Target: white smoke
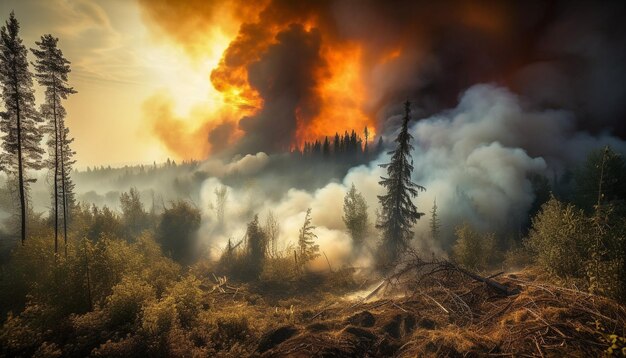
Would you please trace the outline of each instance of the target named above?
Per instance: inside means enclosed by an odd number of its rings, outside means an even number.
[[[535,109],[506,89],[490,85],[475,85],[463,94],[457,107],[426,119],[412,121],[410,131],[413,136],[413,181],[427,188],[414,202],[425,215],[414,227],[414,246],[422,252],[439,254],[454,241],[454,228],[466,221],[478,229],[500,233],[517,232],[534,200],[529,174],[540,173],[552,178],[554,173],[570,168],[584,160],[590,150],[609,144],[618,152],[626,154],[626,143],[609,135],[592,136],[588,133],[575,130],[573,114],[565,111]],[[378,181],[387,173],[378,165],[390,161],[385,153],[369,164],[351,168],[341,180],[332,181],[316,190],[306,190],[293,188],[313,187],[333,176],[326,173],[310,178],[294,175],[289,156],[271,156],[261,152],[223,162],[218,159],[210,159],[198,164],[171,166],[154,165],[143,168],[122,168],[82,174],[74,176],[78,199],[115,208],[119,207],[119,193],[133,186],[137,187],[147,208],[152,205],[180,199],[193,201],[202,211],[202,227],[198,234],[203,244],[208,244],[214,257],[218,257],[230,237],[236,242],[244,237],[247,224],[258,214],[262,225],[270,209],[280,224],[279,249],[297,244],[298,236],[307,209],[312,208],[312,220],[320,247],[334,267],[346,264],[358,266],[367,265],[372,250],[380,239],[374,224],[379,205],[377,196],[385,193]],[[356,252],[342,220],[344,196],[353,183],[367,200],[370,227],[367,249]],[[31,197],[38,211],[46,211],[49,206],[49,187],[43,174],[32,187]],[[430,211],[436,197],[442,227],[442,242],[433,242],[429,227]],[[215,190],[229,184],[223,225],[218,224]],[[316,269],[327,269],[327,264],[323,254],[312,264]],[[399,112],[386,122],[398,124],[403,114]],[[390,144],[397,134],[391,132],[385,139]]]
[[[243,158],[237,157],[233,158],[229,163],[224,163],[217,159],[210,159],[202,163],[202,169],[211,175],[217,177],[222,177],[235,174],[250,175],[257,173],[265,167],[269,160],[269,156],[265,152],[260,152],[254,155],[249,154],[244,156]]]
[[[623,153],[626,148],[625,142],[607,135],[598,137],[573,130],[572,118],[566,111],[542,111],[526,108],[520,99],[506,89],[489,85],[476,85],[465,92],[456,108],[413,124],[410,130],[413,136],[414,181],[428,188],[414,201],[419,210],[426,213],[414,228],[416,248],[427,252],[439,253],[442,246],[451,244],[453,229],[466,220],[479,229],[498,232],[518,229],[535,198],[528,176],[532,173],[548,174],[547,169],[559,169],[584,158],[589,150],[608,144]],[[297,243],[298,231],[302,225],[307,207],[312,209],[312,219],[320,246],[333,265],[348,263],[356,264],[350,238],[342,220],[343,199],[352,184],[364,195],[369,206],[369,215],[372,226],[370,244],[375,245],[378,234],[372,227],[379,206],[377,196],[385,191],[377,182],[387,173],[377,165],[389,161],[386,153],[369,165],[352,168],[340,183],[333,182],[311,193],[301,190],[287,189],[280,200],[269,200],[261,186],[253,182],[242,188],[229,188],[225,226],[218,230],[214,210],[205,210],[201,236],[217,249],[223,248],[229,236],[239,241],[244,235],[246,224],[258,213],[262,221],[270,209],[281,224],[280,239],[283,247]],[[436,197],[445,239],[443,243],[432,242],[429,230],[430,209]],[[215,200],[214,190],[222,185],[216,177],[204,181],[201,193],[202,208],[210,208]],[[313,265],[319,268],[326,267],[325,259],[321,256]],[[239,170],[245,170],[245,163],[241,163]],[[361,262],[368,262],[366,254]],[[215,256],[220,250],[213,250]]]

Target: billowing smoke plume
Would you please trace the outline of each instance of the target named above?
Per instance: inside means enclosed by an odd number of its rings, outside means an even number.
[[[225,5],[221,2],[191,1],[183,5],[167,1],[141,1],[147,19],[160,34],[164,34],[183,46],[191,56],[200,56],[216,27],[233,33],[233,38],[217,68],[211,73],[212,84],[241,115],[231,117],[232,126],[208,125],[199,130],[209,145],[204,149],[233,154],[285,151],[305,140],[354,129],[361,130],[366,124],[380,132],[385,130],[391,105],[409,98],[415,102],[421,116],[427,116],[454,105],[458,94],[476,83],[492,82],[505,86],[523,95],[533,106],[573,110],[575,128],[599,132],[609,130],[621,136],[626,135],[624,123],[626,93],[623,84],[626,79],[624,25],[625,5],[619,2],[551,2],[397,1],[392,2],[347,0],[302,2],[283,0],[254,2],[234,1]],[[223,138],[233,138],[227,146],[212,143]],[[206,118],[206,123],[223,121],[219,118]],[[224,134],[239,130],[242,136]],[[223,135],[211,135],[212,130],[219,130]]]
[[[439,254],[454,241],[453,231],[460,224],[467,221],[480,230],[502,233],[517,232],[525,219],[535,196],[529,178],[534,172],[552,178],[553,173],[560,175],[565,168],[574,168],[590,150],[609,144],[618,152],[626,153],[626,142],[609,134],[593,135],[576,129],[573,113],[562,110],[540,110],[503,87],[485,84],[473,86],[462,94],[456,107],[411,123],[414,148],[412,154],[414,165],[413,180],[427,188],[415,201],[420,211],[428,213],[436,197],[442,225],[442,241],[432,241],[428,226],[429,214],[417,222],[413,243],[420,252]],[[111,178],[91,177],[86,172],[76,176],[78,199],[117,206],[120,191],[127,191],[131,185],[138,188],[147,207],[154,201],[154,194],[162,196],[162,204],[178,199],[191,200],[203,213],[202,226],[197,236],[202,244],[208,246],[213,257],[220,255],[229,238],[235,243],[244,238],[246,225],[258,213],[262,224],[271,210],[280,224],[279,250],[295,246],[307,207],[311,209],[319,245],[333,266],[345,264],[365,266],[371,258],[371,250],[381,238],[373,226],[379,206],[377,198],[384,190],[377,182],[387,173],[377,164],[389,162],[386,153],[369,164],[354,167],[335,181],[326,164],[306,176],[300,175],[300,161],[289,159],[285,163],[282,155],[259,153],[227,160],[212,159],[196,164],[165,167],[153,175],[138,174],[134,176],[126,174],[127,169],[112,170]],[[367,200],[370,225],[366,248],[356,251],[342,220],[343,198],[353,183]],[[216,208],[216,188],[228,190],[223,222],[219,220]],[[47,207],[49,198],[46,186],[32,194],[42,207]],[[398,123],[403,114],[399,107],[388,119],[388,123]],[[315,268],[326,269],[326,260],[323,256],[313,263]],[[387,135],[388,142],[397,134],[391,131]]]
[[[422,251],[438,253],[453,242],[453,230],[464,222],[470,222],[476,229],[500,233],[517,232],[527,218],[527,213],[534,199],[534,192],[529,178],[532,173],[552,176],[552,170],[560,171],[577,163],[590,150],[609,144],[621,152],[626,152],[626,143],[618,138],[607,136],[593,136],[587,133],[573,130],[573,117],[566,111],[535,110],[524,104],[519,97],[504,88],[491,85],[477,85],[465,92],[456,108],[413,123],[411,131],[414,137],[414,181],[426,187],[427,191],[421,194],[416,202],[420,210],[428,213],[436,197],[443,230],[443,241],[432,242],[428,224],[428,214],[415,227],[415,247]],[[311,192],[293,189],[285,190],[284,195],[277,199],[266,197],[264,185],[249,185],[244,188],[228,188],[231,193],[227,206],[227,226],[219,228],[213,210],[206,211],[202,235],[217,248],[223,248],[227,239],[241,240],[245,233],[245,224],[255,214],[266,215],[271,209],[282,222],[282,247],[297,243],[298,231],[307,208],[312,208],[313,218],[322,248],[335,263],[354,263],[355,260],[368,260],[368,251],[356,257],[341,217],[344,196],[353,182],[364,195],[369,205],[369,217],[374,221],[378,206],[377,195],[383,194],[383,190],[378,183],[380,176],[387,174],[377,165],[390,159],[385,155],[369,165],[355,167],[338,183],[333,182]],[[203,182],[201,205],[208,208],[214,200],[214,191],[224,184],[213,178]],[[370,230],[370,244],[375,245],[379,234],[374,230]],[[321,268],[326,264],[321,257],[316,264]],[[390,117],[391,122],[398,120],[401,115]]]

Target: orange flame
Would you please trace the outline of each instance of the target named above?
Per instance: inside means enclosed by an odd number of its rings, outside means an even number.
[[[353,129],[358,132],[369,126],[373,134],[374,120],[364,112],[364,106],[367,101],[367,94],[366,87],[362,79],[362,49],[358,43],[340,43],[322,48],[322,55],[328,66],[318,72],[318,85],[316,90],[320,103],[319,115],[309,121],[299,118],[295,145],[299,146],[305,141],[312,141]]]

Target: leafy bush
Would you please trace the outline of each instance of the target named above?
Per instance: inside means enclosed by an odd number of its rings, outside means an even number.
[[[195,277],[191,275],[174,284],[168,291],[168,296],[173,299],[181,324],[185,327],[189,327],[196,323],[197,318],[202,308],[203,296],[203,292],[200,287],[200,281]]]
[[[525,245],[533,255],[536,265],[550,274],[563,279],[576,279],[590,291],[615,298],[624,298],[626,294],[626,276],[622,274],[626,268],[626,225],[621,215],[617,213],[612,204],[607,204],[597,207],[591,217],[585,216],[584,212],[573,205],[563,203],[552,197],[542,208],[541,212],[533,219],[533,226]]]
[[[168,296],[158,301],[153,301],[144,307],[142,317],[141,328],[146,335],[151,336],[160,336],[165,334],[168,332],[178,324],[178,313],[176,307],[176,302],[174,298],[170,296]]]
[[[216,329],[214,333],[214,340],[225,342],[234,341],[242,341],[249,335],[251,329],[247,317],[239,313],[234,312],[232,313],[224,313],[217,317],[215,324],[216,324]]]
[[[155,293],[154,288],[144,281],[135,276],[128,276],[123,278],[121,282],[113,287],[111,295],[107,297],[106,304],[104,308],[107,313],[110,325],[114,327],[121,325],[133,324],[141,312],[143,306],[148,304],[155,299]]]
[[[457,240],[453,247],[453,258],[461,265],[472,270],[484,270],[491,266],[497,260],[499,253],[496,244],[495,234],[491,233],[483,235],[474,230],[468,223],[465,223],[456,229],[456,233]]]
[[[197,251],[195,245],[196,244],[195,235],[200,226],[201,219],[200,210],[194,207],[186,201],[181,200],[173,203],[171,208],[166,208],[157,229],[156,237],[164,252],[172,257],[176,261],[188,264],[192,262],[196,257]]]
[[[532,221],[532,225],[526,245],[534,255],[536,264],[550,273],[560,277],[574,277],[579,278],[585,276],[585,263],[588,258],[588,248],[592,234],[589,223],[582,211],[571,204],[565,204],[552,197],[542,208],[540,212]]]
[[[274,287],[279,286],[288,286],[296,277],[295,265],[293,256],[279,256],[266,259],[264,266],[259,279],[266,285],[269,285]]]

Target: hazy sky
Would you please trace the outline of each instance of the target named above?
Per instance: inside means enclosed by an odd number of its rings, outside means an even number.
[[[32,48],[41,35],[49,33],[59,38],[59,46],[72,64],[72,72],[69,78],[70,84],[79,92],[67,100],[68,124],[75,139],[74,148],[77,152],[78,168],[94,165],[119,165],[135,163],[150,163],[154,160],[161,161],[173,155],[150,133],[142,106],[147,99],[154,96],[166,96],[171,100],[175,114],[184,117],[195,105],[210,106],[212,100],[219,100],[217,93],[212,87],[208,77],[228,43],[225,39],[214,46],[215,51],[208,51],[204,58],[192,60],[184,54],[184,50],[154,34],[148,26],[137,3],[130,0],[109,0],[105,1],[85,0],[1,0],[0,7],[3,25],[12,9],[21,25],[21,36],[27,48]],[[38,105],[42,92],[38,90]]]

